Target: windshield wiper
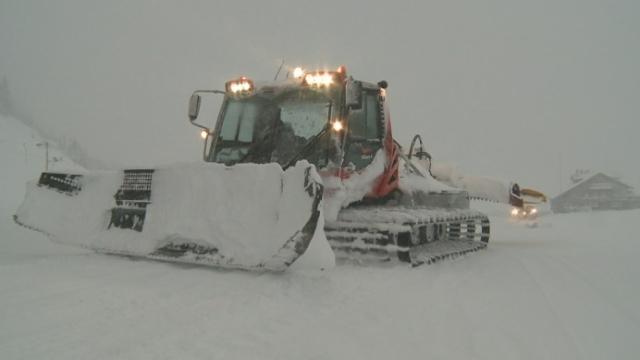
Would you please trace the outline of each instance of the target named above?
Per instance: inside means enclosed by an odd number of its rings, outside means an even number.
[[[319,141],[322,137],[324,135],[328,132],[330,126],[328,123],[320,132],[310,138],[305,144],[300,151],[293,156],[289,161],[287,161],[283,167],[283,170],[285,170],[291,166],[292,166],[299,160],[307,153],[309,149],[313,148]]]
[[[283,167],[283,170],[285,170],[291,166],[293,166],[300,158],[306,154],[311,147],[316,145],[320,138],[327,133],[331,126],[330,122],[331,118],[331,114],[333,105],[333,101],[330,101],[328,105],[327,120],[326,124],[320,132],[310,138],[309,139],[298,153],[293,156],[289,161],[287,161]]]

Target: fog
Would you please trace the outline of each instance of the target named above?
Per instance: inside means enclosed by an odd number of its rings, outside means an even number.
[[[392,2],[361,2],[352,4],[341,1],[310,2],[120,1],[38,1],[0,0],[0,77],[6,76],[16,108],[50,136],[76,138],[91,156],[113,166],[149,166],[179,161],[199,161],[203,149],[198,130],[186,121],[186,104],[192,89],[223,87],[226,80],[242,75],[257,79],[272,79],[283,58],[288,66],[346,66],[349,73],[359,79],[371,81],[388,80],[394,136],[404,145],[419,132],[435,159],[455,163],[464,173],[511,179],[554,195],[567,185],[569,175],[577,168],[587,168],[617,176],[639,188],[640,172],[636,159],[640,149],[636,139],[640,129],[640,2],[575,0],[503,1],[443,0],[410,3]]]

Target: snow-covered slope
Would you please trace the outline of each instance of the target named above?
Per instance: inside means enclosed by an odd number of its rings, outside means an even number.
[[[23,199],[27,181],[37,179],[39,175],[45,168],[45,159],[46,153],[45,140],[35,131],[13,118],[0,115],[0,248],[0,266],[18,261],[22,256],[33,257],[46,256],[50,251],[66,253],[75,251],[53,245],[40,235],[16,226],[11,219]],[[49,143],[50,170],[63,170],[82,171],[83,169],[59,152],[53,143]]]
[[[0,180],[3,201],[0,204],[0,208],[3,212],[8,211],[15,211],[15,206],[21,202],[26,179],[34,179],[45,169],[47,148],[46,141],[35,131],[13,118],[0,115],[0,165],[2,169]],[[62,154],[56,147],[55,143],[48,142],[49,170],[53,171],[66,169],[73,171],[82,171],[81,167]]]
[[[405,358],[466,359],[636,359],[638,352],[636,337],[640,332],[639,242],[636,227],[640,211],[632,211],[543,216],[537,229],[507,220],[508,209],[493,211],[493,238],[488,249],[459,259],[413,269],[402,266],[368,267],[344,264],[329,271],[291,271],[278,275],[213,270],[103,255],[51,243],[47,238],[13,224],[11,216],[23,198],[25,180],[36,177],[42,166],[43,156],[34,144],[40,140],[14,120],[0,118],[0,259],[0,357],[10,359],[108,359],[119,358],[142,359],[174,358],[189,359],[388,359]]]

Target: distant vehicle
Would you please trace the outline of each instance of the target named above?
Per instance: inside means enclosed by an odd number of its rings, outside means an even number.
[[[534,220],[538,218],[538,208],[535,206],[547,202],[547,198],[544,194],[539,191],[531,189],[523,188],[520,192],[522,199],[522,206],[512,208],[511,213],[511,217],[515,219],[522,220]]]
[[[524,207],[520,208],[515,208],[517,207],[512,208],[511,212],[511,216],[514,218],[521,220],[533,220],[537,218],[538,216],[538,211],[536,207],[529,205],[525,205]]]

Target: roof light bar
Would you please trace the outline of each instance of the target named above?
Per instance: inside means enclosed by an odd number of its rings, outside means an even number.
[[[253,81],[245,77],[241,77],[240,79],[228,81],[225,85],[226,92],[236,95],[242,95],[251,93],[254,89]]]
[[[321,87],[322,86],[331,86],[334,82],[334,75],[331,73],[325,72],[323,73],[307,74],[305,77],[305,81],[308,85]]]
[[[334,71],[324,70],[318,70],[314,72],[305,73],[303,69],[298,67],[299,68],[294,69],[294,78],[303,78],[303,81],[306,85],[314,87],[329,87],[335,83],[342,82],[346,77],[346,66],[341,66]]]

